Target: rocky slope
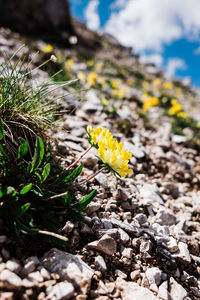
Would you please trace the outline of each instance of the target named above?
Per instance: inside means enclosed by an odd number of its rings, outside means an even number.
[[[109,36],[100,36],[87,30],[83,25],[77,22],[76,30],[83,40],[90,40],[90,47],[86,48],[84,43],[77,47],[61,48],[55,45],[49,45],[40,40],[30,40],[7,29],[0,29],[0,49],[5,51],[10,57],[24,42],[27,46],[22,50],[33,57],[32,68],[53,54],[57,57],[57,62],[51,65],[47,71],[51,73],[63,67],[64,71],[56,80],[79,78],[79,85],[75,84],[67,88],[61,88],[55,91],[54,98],[59,98],[60,112],[64,116],[55,129],[50,132],[58,141],[58,151],[63,160],[63,164],[67,165],[88,146],[85,127],[90,124],[96,128],[99,124],[109,129],[117,139],[123,142],[125,147],[133,154],[130,164],[134,172],[125,179],[101,173],[92,182],[81,187],[82,194],[92,187],[98,190],[97,197],[90,204],[87,212],[82,221],[74,223],[67,221],[61,232],[70,239],[65,251],[54,248],[37,251],[31,241],[28,250],[15,245],[1,222],[0,233],[0,299],[93,299],[106,300],[110,299],[121,300],[146,299],[179,300],[200,299],[200,263],[199,252],[200,234],[199,211],[200,195],[199,187],[200,179],[199,136],[197,107],[199,107],[198,92],[179,82],[166,81],[163,73],[154,66],[140,64],[138,57],[131,54],[129,49],[124,48]],[[98,161],[91,150],[83,159],[84,169],[83,176],[92,174],[98,167]],[[168,113],[174,98],[178,99],[183,111],[187,113],[186,124],[183,118]],[[151,105],[146,112],[143,105],[149,96],[159,99],[156,105]],[[41,81],[49,76],[44,71],[38,70],[32,78]],[[32,54],[40,49],[40,53],[36,58]]]

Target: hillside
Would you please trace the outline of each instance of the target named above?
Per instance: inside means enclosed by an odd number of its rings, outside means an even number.
[[[68,239],[65,247],[52,243],[45,246],[34,238],[26,238],[26,245],[18,244],[9,231],[4,221],[0,218],[0,299],[64,299],[133,300],[142,299],[179,300],[200,299],[200,208],[200,155],[200,110],[199,91],[180,81],[167,79],[164,73],[152,64],[141,64],[139,58],[109,35],[91,32],[79,21],[74,20],[75,35],[69,36],[69,43],[60,42],[48,37],[27,36],[14,32],[7,28],[0,28],[0,51],[6,53],[7,60],[14,54],[14,63],[25,53],[30,70],[34,70],[28,81],[31,85],[51,79],[55,83],[77,79],[52,91],[50,96],[57,105],[56,123],[46,132],[53,141],[53,145],[57,144],[56,156],[60,158],[62,166],[66,168],[88,148],[87,126],[107,128],[117,140],[123,142],[124,147],[132,154],[129,165],[133,172],[125,178],[101,172],[93,179],[77,188],[78,195],[86,195],[93,189],[97,190],[97,195],[89,204],[86,212],[80,220],[68,220],[65,215],[61,216],[61,223],[65,223],[58,232]],[[83,168],[79,181],[99,170],[99,164],[94,147],[82,158]],[[38,69],[52,55],[56,57]],[[4,62],[3,54],[0,58],[0,65]]]

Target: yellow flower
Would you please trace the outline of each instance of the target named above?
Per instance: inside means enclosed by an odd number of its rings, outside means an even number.
[[[168,114],[171,115],[176,115],[183,110],[182,106],[181,105],[177,100],[178,99],[172,99],[171,102],[172,106],[171,107],[168,111]]]
[[[187,114],[183,111],[181,111],[177,113],[177,116],[182,118],[187,119],[189,118]]]
[[[115,96],[119,97],[120,99],[124,99],[126,95],[127,89],[125,86],[123,89],[115,89],[112,91],[112,95]]]
[[[108,129],[107,131],[107,129],[100,126],[96,129],[93,129],[89,124],[87,127],[87,131],[89,135],[89,140],[91,144],[97,148],[99,147],[99,141],[106,139],[104,138],[113,139],[112,135]]]
[[[102,62],[97,62],[95,65],[95,69],[100,70],[102,70],[104,66],[104,63]]]
[[[143,109],[144,111],[148,111],[150,108],[159,104],[159,99],[156,97],[147,97],[147,98],[143,104]]]
[[[90,86],[94,86],[96,83],[97,77],[98,79],[98,74],[96,72],[92,72],[90,73],[89,74],[87,80],[87,81]]]
[[[126,175],[132,173],[132,169],[129,169],[128,164],[129,160],[132,156],[129,152],[125,150],[122,143],[118,143],[117,141],[113,139],[105,138],[104,140],[100,140],[99,143],[98,154],[102,161],[104,163],[115,173],[122,177],[126,177]]]
[[[45,53],[49,53],[53,52],[53,46],[50,44],[46,44],[42,49],[43,52]]]
[[[87,60],[87,65],[91,67],[92,66],[94,65],[94,61],[93,60],[89,60],[88,62]]]
[[[86,80],[86,75],[81,71],[79,72],[78,72],[77,76],[80,81],[83,82]]]
[[[174,88],[174,84],[172,82],[168,82],[166,81],[164,82],[163,83],[163,88],[168,89],[173,89]]]
[[[143,80],[142,85],[144,89],[148,89],[150,85],[149,82],[145,81],[144,82]]]
[[[101,102],[103,106],[108,106],[109,102],[106,98],[101,98]]]
[[[153,85],[155,86],[159,86],[161,82],[161,79],[159,78],[157,78],[153,80]]]
[[[106,86],[106,81],[104,77],[99,77],[98,83],[101,84],[102,87]]]
[[[64,69],[67,71],[69,71],[72,67],[74,64],[74,63],[73,59],[69,59],[65,62],[64,67]]]
[[[121,83],[117,80],[111,80],[110,82],[113,89],[118,89],[119,87],[119,83]]]

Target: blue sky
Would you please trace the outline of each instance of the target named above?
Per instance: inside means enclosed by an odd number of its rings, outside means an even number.
[[[92,30],[103,30],[112,34],[125,46],[132,46],[135,53],[140,54],[143,62],[149,60],[154,62],[160,67],[165,70],[169,77],[174,77],[183,79],[190,78],[193,85],[200,87],[200,0],[81,0],[70,0],[72,14],[77,18],[84,22]]]

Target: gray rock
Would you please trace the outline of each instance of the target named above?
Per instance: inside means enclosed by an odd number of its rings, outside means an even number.
[[[173,253],[177,251],[178,251],[179,247],[178,249],[178,245],[177,242],[175,238],[171,236],[170,237],[169,235],[168,240],[166,244],[166,248],[170,251],[168,252]]]
[[[122,229],[127,232],[127,233],[132,234],[136,236],[138,236],[141,234],[141,230],[138,226],[137,227],[133,221],[131,224],[128,224],[124,222],[118,220],[114,218],[111,219],[111,220],[113,227],[121,228]]]
[[[152,248],[152,242],[150,241],[145,241],[141,243],[140,246],[140,252],[142,253],[149,252]]]
[[[87,213],[90,214],[99,210],[101,206],[101,202],[97,200],[98,201],[92,201],[88,204],[87,209]]]
[[[191,258],[188,248],[187,244],[182,242],[179,242],[178,245],[178,249],[180,249],[176,252],[172,254],[173,257],[179,260],[184,263],[191,263]]]
[[[20,288],[22,285],[22,280],[19,276],[14,273],[10,271],[5,269],[5,270],[2,271],[0,275],[0,281],[3,282],[5,288],[6,287],[16,289]]]
[[[65,282],[60,282],[55,285],[52,290],[48,295],[48,299],[54,299],[52,298],[56,297],[56,300],[66,300],[74,296],[74,288],[72,284],[70,282],[64,281]]]
[[[120,290],[122,299],[125,300],[139,300],[144,299],[153,300],[157,300],[157,297],[148,289],[140,286],[136,283],[124,281],[123,279],[118,278],[116,282],[116,287]]]
[[[55,273],[53,272],[58,273],[58,274],[62,280],[67,280],[72,282],[75,288],[79,288],[81,292],[83,295],[87,295],[88,291],[90,287],[91,281],[92,278],[94,273],[92,269],[77,256],[63,251],[61,251],[55,248],[53,248],[44,255],[40,260],[42,265],[43,266],[50,272]]]
[[[156,284],[158,287],[159,283],[160,285],[162,272],[159,268],[155,267],[154,267],[147,269],[145,273],[146,276],[149,282],[149,285],[154,284]]]
[[[74,228],[74,225],[71,221],[67,221],[63,228],[62,227],[62,232],[66,234],[70,234]]]
[[[131,112],[128,106],[123,106],[122,108],[117,110],[117,114],[118,114],[120,118],[124,120],[132,118],[131,117]]]
[[[144,199],[145,199],[149,200],[153,205],[155,201],[156,202],[159,204],[164,204],[164,203],[161,197],[160,198],[158,187],[154,184],[144,184],[140,190],[139,193],[140,191],[140,196]]]
[[[90,243],[87,246],[90,248],[92,248],[104,253],[108,255],[113,255],[117,250],[117,245],[114,239],[110,236],[106,234],[104,234],[100,239]]]
[[[168,209],[164,208],[166,209],[161,208],[157,214],[154,219],[154,221],[160,224],[161,225],[165,225],[170,226],[176,224],[177,222],[176,216],[173,213],[173,212]]]
[[[65,144],[70,148],[73,150],[80,152],[83,152],[85,150],[78,144],[70,141],[66,141]]]
[[[186,296],[187,298],[187,293],[185,289],[179,284],[177,283],[173,277],[171,277],[170,280],[170,289],[169,287],[170,293],[170,297],[171,295],[172,300],[185,300]]]
[[[141,225],[147,222],[147,218],[145,214],[141,213],[139,214],[138,214],[134,217],[135,221],[136,219],[140,225]]]
[[[143,158],[145,156],[145,152],[142,148],[142,147],[140,148],[136,146],[129,142],[125,141],[124,143],[124,147],[125,149],[130,151],[134,157],[138,158],[139,159]]]
[[[104,188],[106,188],[108,185],[108,179],[106,175],[102,173],[98,174],[95,178],[98,183]]]
[[[7,236],[5,235],[0,235],[0,244],[2,244],[6,242],[7,238]]]
[[[102,256],[98,255],[99,256],[95,257],[95,265],[96,269],[104,273],[105,272],[107,271],[107,267],[104,259]]]

